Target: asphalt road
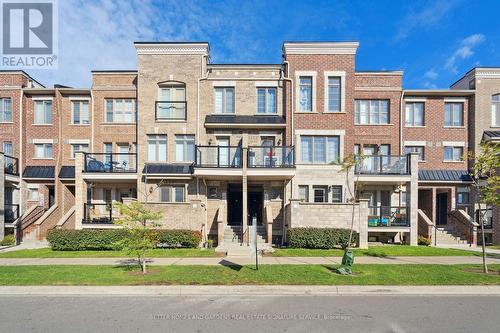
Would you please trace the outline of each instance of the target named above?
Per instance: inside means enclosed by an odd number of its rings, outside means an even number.
[[[253,332],[371,332],[497,332],[500,325],[500,297],[496,296],[219,296],[215,297],[131,296],[0,296],[0,332],[194,332],[229,332],[234,333]]]

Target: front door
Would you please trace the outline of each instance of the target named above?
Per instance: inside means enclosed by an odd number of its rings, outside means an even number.
[[[55,189],[54,187],[50,187],[48,188],[49,204],[48,202],[49,208],[52,207],[55,201]]]
[[[447,219],[448,199],[448,194],[446,193],[438,193],[437,195],[436,206],[437,204],[436,210],[437,225],[446,225],[447,223]]]
[[[229,184],[227,192],[227,219],[228,225],[237,226],[241,226],[242,222],[242,188],[240,184]]]
[[[248,196],[248,207],[247,205],[248,213],[248,225],[253,225],[253,219],[255,216],[258,225],[262,225],[262,221],[263,199],[263,193],[262,189],[249,189]]]

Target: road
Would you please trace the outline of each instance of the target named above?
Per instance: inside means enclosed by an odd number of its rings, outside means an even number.
[[[496,296],[272,296],[121,296],[9,296],[1,295],[0,332],[209,332],[229,332],[236,333],[253,332],[371,332],[497,332],[500,325],[500,297]]]

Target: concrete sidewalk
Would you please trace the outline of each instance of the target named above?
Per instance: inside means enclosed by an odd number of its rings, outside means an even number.
[[[137,264],[136,259],[126,258],[0,258],[0,266],[41,265],[133,265]],[[438,264],[443,265],[466,264],[482,264],[482,258],[473,256],[424,256],[422,257],[415,256],[411,257],[355,257],[355,264]],[[243,257],[204,257],[196,258],[193,257],[189,258],[151,258],[148,265],[222,265],[226,266],[251,265],[255,264],[255,258]],[[337,264],[341,264],[341,257],[259,257],[259,263],[265,265],[314,265]],[[488,258],[487,262],[491,264],[500,264],[500,258]]]
[[[0,297],[8,295],[43,296],[50,296],[54,295],[61,296],[100,296],[104,297],[111,296],[221,296],[236,295],[259,296],[352,296],[358,295],[369,296],[392,295],[416,295],[420,296],[429,295],[471,295],[500,296],[500,286],[340,286],[277,285],[262,285],[258,286],[246,285],[220,286],[205,286],[63,286],[0,286]]]

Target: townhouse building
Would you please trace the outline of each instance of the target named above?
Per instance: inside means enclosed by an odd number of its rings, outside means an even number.
[[[441,243],[477,243],[478,226],[465,154],[483,140],[483,125],[478,123],[478,85],[464,87],[456,84],[447,90],[405,90],[402,86],[403,71],[359,71],[355,67],[358,42],[287,42],[283,44],[283,62],[274,64],[212,64],[208,42],[137,42],[135,46],[137,53],[137,70],[93,71],[91,88],[74,88],[57,85],[45,88],[23,72],[1,72],[1,140],[3,145],[4,175],[0,174],[4,212],[2,232],[15,232],[19,240],[42,239],[50,229],[117,228],[112,222],[120,217],[112,202],[137,200],[162,213],[161,228],[199,230],[204,241],[213,240],[220,251],[247,250],[250,228],[256,228],[261,248],[285,245],[287,229],[298,227],[326,227],[349,228],[354,207],[354,228],[359,234],[359,247],[365,247],[371,242],[416,244],[419,234]],[[492,109],[495,104],[495,82],[489,92]],[[494,242],[497,230],[490,228],[488,242]],[[496,207],[491,207],[491,225],[496,221]],[[493,125],[486,135],[496,136]],[[345,161],[354,161],[347,168]]]

